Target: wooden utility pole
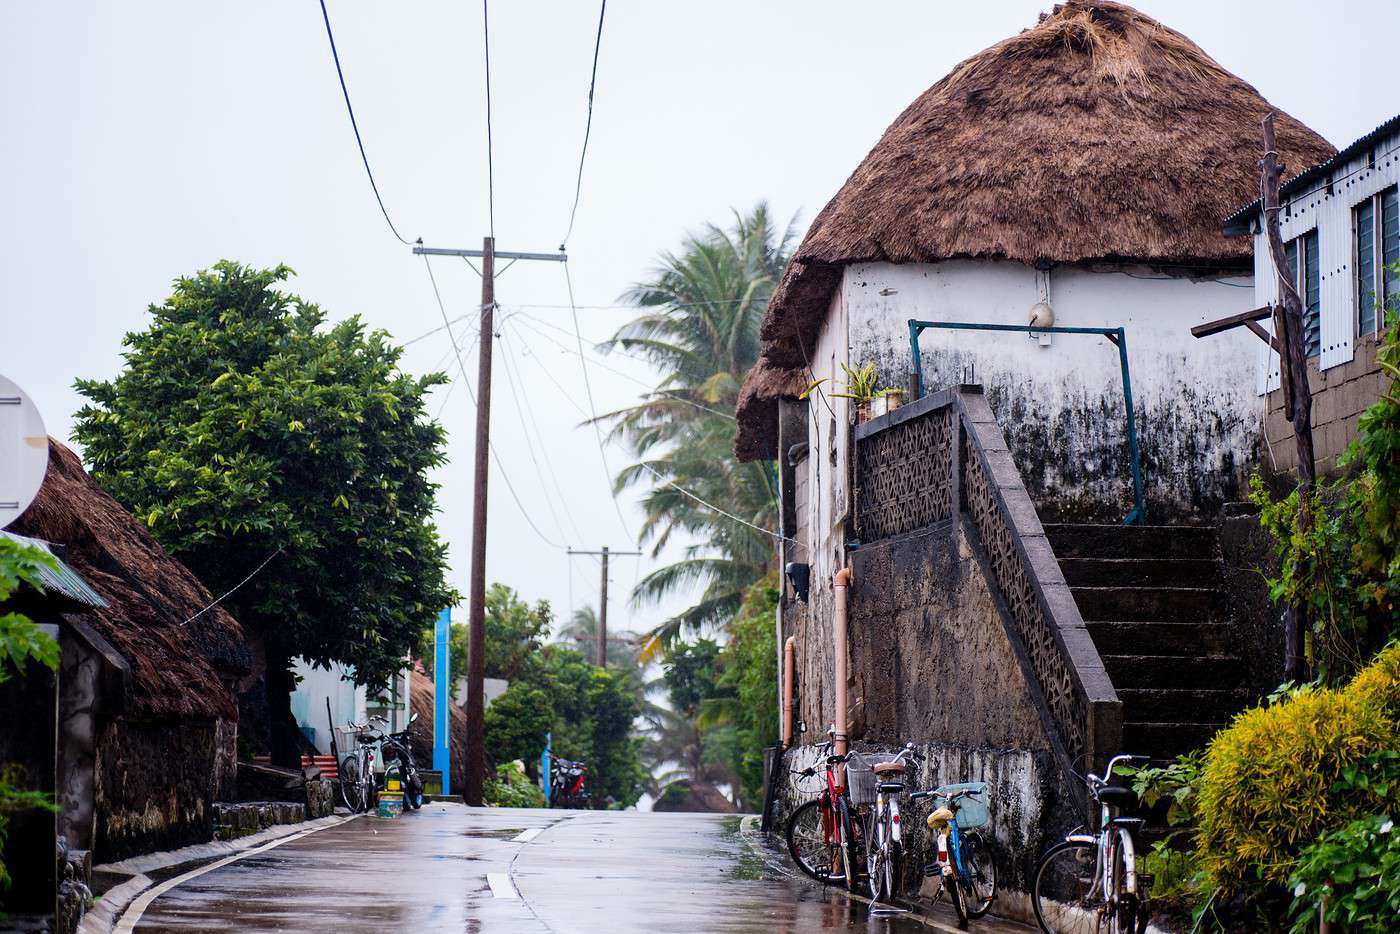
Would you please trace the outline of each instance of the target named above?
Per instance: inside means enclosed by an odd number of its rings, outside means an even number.
[[[428,248],[419,244],[412,249],[415,254],[480,258],[482,284],[474,459],[474,498],[469,590],[469,646],[466,707],[467,725],[464,799],[469,805],[481,806],[485,771],[484,734],[485,574],[490,450],[490,415],[493,337],[494,333],[494,279],[496,259],[566,261],[566,254],[514,253],[497,253],[493,237],[484,237],[482,250]]]
[[[606,544],[598,552],[569,549],[568,555],[593,555],[601,557],[600,601],[597,622],[595,659],[597,667],[606,668],[607,656],[607,620],[609,555],[640,555],[641,551],[613,551]]]
[[[1293,427],[1297,458],[1299,512],[1297,521],[1300,532],[1309,531],[1311,524],[1311,499],[1316,479],[1311,420],[1311,395],[1307,369],[1302,302],[1292,277],[1288,273],[1288,263],[1279,223],[1281,169],[1278,162],[1274,128],[1274,115],[1270,112],[1262,121],[1264,148],[1261,177],[1261,198],[1265,233],[1278,284],[1279,303],[1275,307],[1275,331],[1280,341],[1280,372],[1286,410]],[[1292,680],[1305,675],[1303,637],[1307,624],[1305,608],[1300,604],[1292,606],[1285,632],[1285,675]]]

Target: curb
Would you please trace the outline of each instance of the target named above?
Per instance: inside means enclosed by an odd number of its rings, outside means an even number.
[[[148,875],[176,868],[191,868],[233,856],[290,836],[317,831],[348,822],[363,815],[335,815],[295,824],[275,825],[259,832],[230,841],[213,841],[172,850],[146,854],[111,863],[93,866],[92,878],[123,879],[102,894],[90,910],[85,913],[77,928],[78,934],[110,934],[131,904],[157,883]]]

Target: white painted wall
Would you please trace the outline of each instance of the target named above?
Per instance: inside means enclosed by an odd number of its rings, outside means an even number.
[[[315,668],[301,659],[294,662],[294,672],[301,679],[291,698],[291,711],[305,733],[307,727],[313,729],[314,744],[320,754],[329,755],[331,751],[329,726],[327,722],[326,703],[328,699],[337,728],[350,721],[363,722],[366,717],[366,690],[347,679],[349,669],[338,664],[329,669]],[[342,733],[336,738],[344,753],[345,738]]]
[[[1254,455],[1262,409],[1248,377],[1255,364],[1257,338],[1240,329],[1200,341],[1190,335],[1191,326],[1254,307],[1255,296],[1249,276],[1217,281],[1171,277],[1147,267],[1110,267],[1103,271],[1060,265],[1046,274],[1018,262],[955,260],[934,264],[856,264],[846,268],[829,331],[846,324],[852,358],[861,363],[875,359],[888,386],[904,387],[911,364],[907,319],[1024,324],[1047,284],[1057,327],[1125,327],[1149,499],[1187,503],[1220,470],[1237,470]],[[938,389],[969,376],[985,386],[1024,475],[1041,473],[1042,491],[1123,502],[1129,489],[1123,456],[1126,432],[1118,351],[1105,337],[1063,334],[1035,340],[1026,334],[927,330],[920,337],[926,390]],[[824,331],[820,359],[825,364],[831,339]]]

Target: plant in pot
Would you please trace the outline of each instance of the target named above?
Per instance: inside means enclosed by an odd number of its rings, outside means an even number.
[[[846,378],[844,391],[831,393],[833,397],[851,399],[855,404],[857,424],[885,414],[899,406],[903,393],[902,389],[878,388],[879,380],[876,366],[872,361],[857,369],[841,363]],[[805,399],[828,379],[822,378],[811,383],[799,398]]]

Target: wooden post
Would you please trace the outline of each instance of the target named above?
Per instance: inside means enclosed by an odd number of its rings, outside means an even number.
[[[607,625],[608,599],[609,547],[604,545],[601,550],[601,570],[600,603],[596,636],[596,665],[601,668],[606,668],[607,660]]]
[[[466,701],[467,729],[464,800],[468,805],[481,806],[485,768],[484,731],[485,568],[487,523],[487,490],[489,471],[489,445],[494,301],[494,239],[487,236],[484,240],[481,272],[482,282],[474,473],[474,501],[469,592],[469,646]]]
[[[1305,533],[1311,526],[1311,496],[1315,487],[1316,475],[1311,420],[1311,395],[1307,371],[1302,301],[1292,279],[1287,273],[1288,266],[1278,215],[1280,208],[1280,176],[1274,130],[1274,115],[1270,112],[1262,121],[1264,144],[1261,178],[1261,199],[1267,241],[1276,276],[1281,301],[1275,312],[1276,332],[1282,323],[1280,361],[1281,381],[1286,378],[1285,402],[1293,427],[1298,462],[1299,496],[1298,529]],[[1306,609],[1299,603],[1291,609],[1285,636],[1285,676],[1293,680],[1305,676],[1303,635],[1307,627]]]

